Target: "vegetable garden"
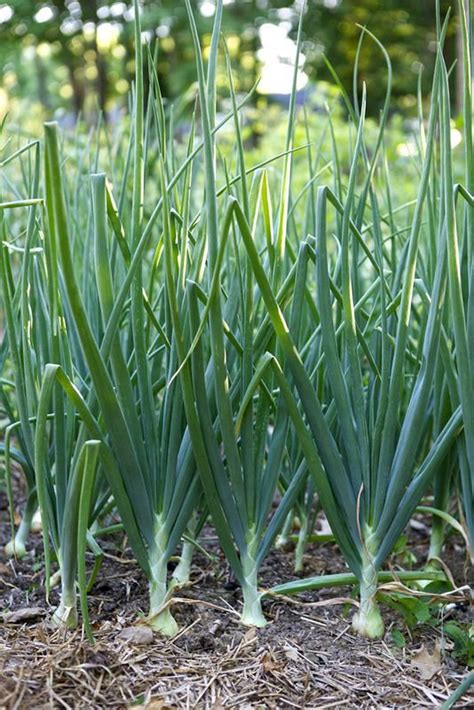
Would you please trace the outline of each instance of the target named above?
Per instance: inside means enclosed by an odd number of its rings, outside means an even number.
[[[42,139],[18,144],[3,123],[0,274],[4,334],[0,350],[5,500],[9,511],[1,570],[7,587],[2,599],[5,642],[5,707],[206,707],[411,707],[450,707],[469,698],[474,660],[471,583],[474,548],[474,156],[472,129],[470,12],[461,12],[464,55],[462,145],[452,146],[451,70],[442,53],[448,20],[438,15],[438,49],[429,102],[418,92],[418,119],[406,190],[393,178],[390,151],[391,63],[385,49],[368,29],[362,29],[354,75],[365,43],[375,43],[386,66],[387,90],[375,130],[366,131],[366,89],[352,98],[339,86],[347,121],[342,144],[329,109],[315,118],[296,106],[296,76],[287,115],[286,139],[277,152],[251,161],[242,118],[253,95],[236,96],[230,59],[221,30],[223,3],[217,2],[210,50],[204,61],[191,1],[185,0],[196,62],[197,96],[185,137],[177,134],[172,108],[161,96],[153,52],[141,41],[140,14],[135,1],[135,78],[127,115],[113,131],[101,123],[89,134],[79,127],[73,137],[46,122]],[[398,694],[365,696],[309,680],[306,689],[296,669],[299,652],[286,648],[284,661],[267,646],[278,633],[278,617],[298,610],[298,624],[334,624],[348,639],[331,639],[359,669],[361,651],[406,655],[417,632],[441,641],[446,673],[422,674],[427,690],[402,685]],[[230,618],[239,640],[230,642],[234,675],[252,645],[248,694],[205,684],[185,695],[170,696],[180,674],[160,686],[153,666],[124,681],[121,696],[90,690],[96,667],[110,668],[104,636],[119,632],[111,619],[121,611],[122,638],[178,668],[185,653],[179,644],[202,617],[186,618],[187,608],[209,615],[209,637]],[[43,698],[33,680],[20,695],[8,651],[17,644],[18,622],[27,624],[26,639],[41,654],[29,620],[45,616],[42,643],[83,655],[73,685],[79,691],[82,662],[88,690],[70,697],[57,677]],[[256,686],[269,677],[281,687],[285,664],[293,665],[296,686],[267,702]],[[228,113],[216,112],[216,70],[225,61]],[[114,578],[123,576],[139,595],[138,603],[114,602]],[[31,604],[17,577],[31,573],[37,581]],[[315,120],[324,126],[324,141],[311,135]],[[313,639],[324,657],[324,632]],[[280,641],[293,639],[290,620]],[[302,652],[308,679],[315,670]],[[194,655],[187,647],[188,676]],[[324,670],[331,677],[331,655]],[[302,12],[297,47],[301,46]]]

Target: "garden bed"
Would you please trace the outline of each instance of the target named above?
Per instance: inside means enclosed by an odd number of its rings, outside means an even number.
[[[44,598],[42,565],[35,573],[31,557],[26,561],[1,561],[0,605],[3,610],[36,609],[36,616],[19,623],[0,624],[0,708],[125,708],[139,706],[150,708],[326,708],[330,707],[361,708],[439,707],[467,673],[449,651],[451,643],[443,637],[438,624],[424,624],[408,632],[400,617],[387,608],[383,609],[388,628],[384,640],[369,643],[351,633],[351,589],[345,588],[308,593],[292,599],[272,598],[263,603],[268,624],[263,630],[247,629],[239,624],[240,592],[221,557],[211,529],[205,529],[204,542],[214,559],[197,554],[190,585],[176,592],[177,599],[173,609],[181,630],[172,641],[144,632],[138,643],[122,638],[124,629],[140,627],[141,614],[146,612],[148,588],[144,576],[126,550],[120,550],[113,539],[107,540],[101,576],[88,597],[96,642],[92,647],[79,632],[62,633],[48,623],[49,608]],[[307,552],[303,576],[343,571],[343,562],[334,545],[311,545]],[[263,587],[294,577],[292,549],[273,551],[262,568],[261,582]],[[473,581],[464,566],[465,552],[461,540],[452,536],[447,543],[446,558],[459,586]],[[428,544],[428,529],[422,524],[410,532],[409,548],[421,563]],[[40,561],[42,552],[40,535],[31,536],[31,555]],[[9,535],[6,502],[2,497],[2,545]],[[450,617],[462,622],[468,621],[468,608],[452,608]],[[405,648],[398,648],[391,636],[394,628],[404,632]],[[468,707],[474,696],[464,698],[456,707]],[[51,606],[58,601],[57,590],[51,591]]]

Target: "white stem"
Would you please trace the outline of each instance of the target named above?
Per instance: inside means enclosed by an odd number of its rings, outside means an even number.
[[[261,602],[262,596],[257,587],[257,566],[253,556],[247,555],[242,561],[244,577],[244,583],[242,586],[243,600],[244,604],[240,619],[242,624],[249,626],[264,627],[267,623],[262,611]]]
[[[194,545],[185,539],[183,542],[180,560],[172,575],[172,585],[184,585],[189,582]]]
[[[9,557],[15,557],[18,559],[22,559],[27,553],[25,544],[28,538],[30,530],[30,526],[29,521],[25,521],[25,518],[23,518],[17,531],[13,539],[8,542],[5,546],[5,554]]]
[[[298,539],[295,551],[295,555],[294,568],[295,572],[300,572],[303,570],[304,554],[307,536],[308,524],[308,516],[305,516],[304,520],[301,525],[298,536]]]
[[[32,520],[37,506],[36,497],[30,493],[28,497],[21,521],[16,533],[13,539],[5,545],[5,552],[7,556],[19,559],[23,558],[26,554],[26,544],[29,536]]]
[[[433,558],[440,558],[442,554],[442,550],[444,542],[444,532],[445,525],[443,520],[436,516],[433,516],[432,528],[430,540],[430,545],[428,555],[428,565],[431,565],[434,569],[439,569],[436,560]]]
[[[59,569],[51,575],[49,585],[50,589],[52,589],[59,585],[59,584],[61,580],[61,570]]]
[[[293,524],[293,510],[288,515],[286,519],[283,527],[276,539],[275,544],[275,549],[282,549],[288,544],[290,531]]]
[[[38,508],[34,514],[32,518],[30,528],[31,532],[36,533],[38,533],[42,531],[42,519],[40,510]]]
[[[172,615],[169,606],[165,606],[169,598],[167,583],[156,580],[150,581],[150,606],[149,623],[152,629],[166,636],[174,636],[179,631],[178,626],[176,621]]]
[[[63,583],[62,587],[60,603],[53,615],[52,622],[58,626],[64,626],[67,628],[72,629],[76,627],[78,619],[76,601],[76,594],[74,580],[71,585],[67,585]]]
[[[374,558],[371,549],[376,547],[374,540],[370,538],[370,531],[367,531],[366,546],[362,556],[362,574],[360,582],[360,604],[359,611],[354,615],[352,623],[353,629],[361,636],[371,639],[378,639],[383,637],[384,631],[384,625],[379,608],[376,601],[377,583],[377,570],[373,561]]]
[[[165,555],[166,543],[166,536],[163,526],[158,519],[156,527],[157,531],[155,535],[155,547],[150,556],[150,567],[152,576],[149,583],[150,612],[149,617],[149,623],[152,629],[166,636],[174,636],[178,631],[178,626],[167,604],[169,600],[171,590],[168,588],[167,575],[167,559]]]

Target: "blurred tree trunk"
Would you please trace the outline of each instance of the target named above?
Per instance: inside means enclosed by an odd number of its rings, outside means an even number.
[[[45,110],[49,110],[51,106],[47,86],[47,72],[44,61],[40,55],[35,51],[35,62],[37,74],[38,98],[42,106]]]
[[[107,69],[107,63],[105,55],[98,49],[97,38],[95,35],[94,44],[94,49],[96,53],[97,83],[96,81],[98,105],[105,121],[107,121],[106,106],[108,84]]]
[[[95,53],[95,61],[97,72],[97,78],[95,84],[97,95],[97,103],[105,121],[108,119],[105,111],[108,92],[108,86],[107,65],[106,54],[99,49],[97,38],[97,12],[101,4],[98,0],[86,4],[83,8],[83,19],[94,23],[96,28],[92,42],[92,47]]]
[[[74,111],[76,118],[83,112],[85,97],[85,93],[83,83],[77,79],[75,72],[75,66],[71,63],[67,63],[70,81],[73,92],[73,105]]]

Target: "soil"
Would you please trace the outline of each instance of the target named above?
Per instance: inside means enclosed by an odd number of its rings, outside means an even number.
[[[386,606],[382,609],[387,629],[383,640],[372,643],[354,636],[350,626],[354,603],[350,588],[326,589],[288,598],[272,597],[263,602],[268,625],[262,629],[245,628],[239,624],[240,592],[221,555],[212,528],[205,528],[201,543],[211,554],[212,560],[200,553],[195,555],[190,585],[177,590],[172,609],[181,631],[172,640],[145,633],[140,644],[120,637],[124,629],[142,628],[148,602],[146,580],[119,538],[103,538],[104,562],[88,600],[96,644],[88,643],[81,630],[66,632],[53,628],[48,618],[59,597],[54,589],[47,604],[44,594],[40,535],[31,535],[28,558],[22,561],[6,560],[2,547],[10,535],[6,497],[0,490],[0,607],[4,612],[33,608],[35,615],[18,623],[0,623],[0,709],[87,708],[123,708],[144,707],[150,710],[173,708],[241,708],[245,710],[279,708],[438,708],[469,672],[453,656],[452,643],[444,636],[436,619],[407,630],[401,617]],[[308,546],[302,577],[345,571],[344,563],[334,544]],[[260,580],[263,589],[296,577],[293,570],[293,548],[271,552],[261,569]],[[453,535],[447,539],[444,559],[458,587],[473,583],[462,539]],[[421,564],[426,556],[429,529],[421,517],[409,530],[407,551]],[[472,609],[467,603],[444,606],[444,617],[466,624]],[[467,694],[454,707],[474,707],[474,695]],[[395,644],[394,629],[403,632],[406,645]],[[465,601],[469,601],[469,588],[464,588]]]

